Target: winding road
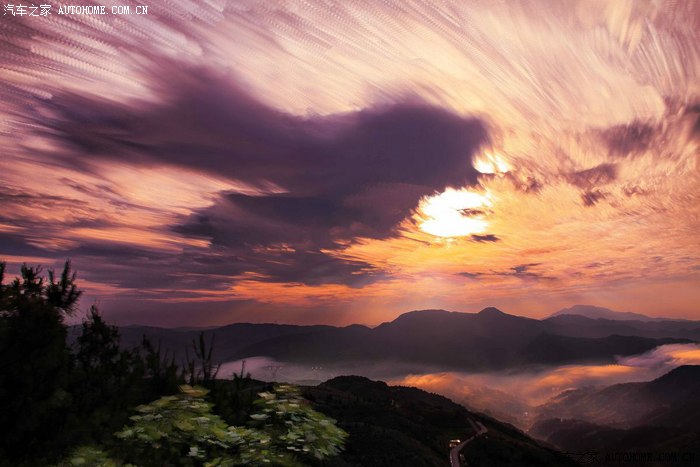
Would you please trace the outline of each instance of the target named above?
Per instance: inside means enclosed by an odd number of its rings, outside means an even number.
[[[473,440],[479,436],[484,434],[489,430],[480,422],[475,422],[470,419],[469,421],[476,433],[472,436],[451,449],[450,454],[450,463],[451,467],[460,467],[459,454],[461,450],[465,445]]]

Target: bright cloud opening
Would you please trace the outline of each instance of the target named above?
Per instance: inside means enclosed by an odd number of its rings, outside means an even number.
[[[465,189],[458,189],[448,188],[442,193],[429,197],[424,198],[419,205],[419,211],[423,220],[420,226],[421,230],[432,235],[443,237],[458,237],[481,233],[486,230],[488,223],[484,218],[483,208],[491,207],[491,202],[487,195]]]
[[[482,174],[503,174],[511,171],[511,167],[500,155],[493,153],[488,153],[488,152],[475,157],[473,161],[473,167]]]

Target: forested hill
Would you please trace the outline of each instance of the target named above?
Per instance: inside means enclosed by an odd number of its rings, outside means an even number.
[[[539,444],[515,428],[486,416],[472,412],[444,397],[411,387],[389,386],[382,382],[356,376],[341,376],[312,387],[305,387],[302,394],[312,402],[315,409],[337,420],[339,426],[350,434],[344,452],[327,464],[339,467],[396,466],[431,467],[445,467],[448,463],[449,439],[466,439],[475,433],[469,420],[480,422],[488,429],[488,433],[473,440],[464,450],[469,466],[565,467],[578,465],[562,454]]]

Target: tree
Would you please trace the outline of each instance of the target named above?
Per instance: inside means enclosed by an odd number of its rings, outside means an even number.
[[[145,385],[144,389],[145,401],[151,400],[155,397],[162,395],[171,395],[177,393],[179,385],[185,383],[185,370],[179,371],[179,367],[176,362],[174,354],[169,356],[167,351],[163,354],[159,343],[158,347],[154,347],[148,338],[144,334],[141,346],[137,350],[144,380]]]
[[[22,265],[21,276],[9,284],[4,284],[5,263],[0,264],[0,412],[4,421],[0,426],[0,457],[13,465],[21,465],[26,452],[38,452],[48,457],[59,454],[66,441],[61,435],[72,400],[67,388],[70,365],[70,354],[66,344],[65,316],[72,314],[81,294],[75,287],[75,277],[67,260],[59,280],[55,280],[54,272],[50,270],[48,283],[41,276],[41,268]]]
[[[246,373],[244,359],[239,373],[233,373],[231,380],[216,379],[210,382],[206,387],[212,391],[209,395],[216,408],[216,412],[230,425],[238,425],[246,423],[255,407],[254,402],[257,398],[258,392],[270,390],[272,386],[252,379],[250,373]]]
[[[120,350],[118,328],[107,324],[99,313],[96,307],[92,306],[87,317],[82,324],[82,332],[77,338],[74,348],[70,391],[75,401],[73,412],[76,422],[73,427],[83,441],[88,440],[102,442],[127,421],[127,414],[132,407],[152,398],[152,394],[146,387],[144,364],[136,350]]]
[[[208,390],[184,385],[180,394],[172,395],[184,380],[186,369],[180,374],[173,355],[169,360],[145,338],[140,349],[120,350],[118,327],[107,325],[95,306],[91,308],[71,353],[66,343],[67,329],[63,319],[75,312],[80,294],[75,284],[76,277],[67,261],[59,278],[49,271],[47,280],[41,277],[41,268],[21,267],[21,276],[9,284],[4,284],[5,264],[0,262],[0,452],[0,466],[49,465],[75,446],[89,443],[103,448],[85,446],[76,450],[63,465],[104,466],[168,466],[299,465],[305,459],[322,459],[338,452],[346,436],[331,420],[312,410],[292,386],[280,386],[260,393],[260,398],[254,405],[251,399],[260,386],[243,373],[228,382],[215,379],[218,368],[213,362],[212,340],[208,347],[203,334],[194,346],[197,361],[189,363],[190,377],[212,389],[214,400],[224,408],[220,415],[212,413],[213,404],[204,398]],[[129,426],[125,416],[135,405],[165,395],[150,404],[138,406]],[[122,425],[116,437],[111,434]]]
[[[200,332],[198,342],[193,340],[192,345],[196,357],[192,359],[189,358],[189,352],[186,352],[187,370],[190,385],[202,383],[206,385],[215,380],[221,364],[215,364],[213,360],[213,353],[215,336],[213,334],[208,347],[205,338],[204,333]]]

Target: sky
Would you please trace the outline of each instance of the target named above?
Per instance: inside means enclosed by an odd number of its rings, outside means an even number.
[[[700,2],[620,1],[273,1],[150,1],[147,15],[4,17],[0,20],[0,253],[14,274],[22,263],[59,268],[68,257],[77,270],[85,308],[96,302],[111,322],[168,326],[204,326],[240,322],[379,324],[409,310],[435,308],[472,312],[488,306],[537,319],[579,302],[658,316],[700,319],[700,17]]]

